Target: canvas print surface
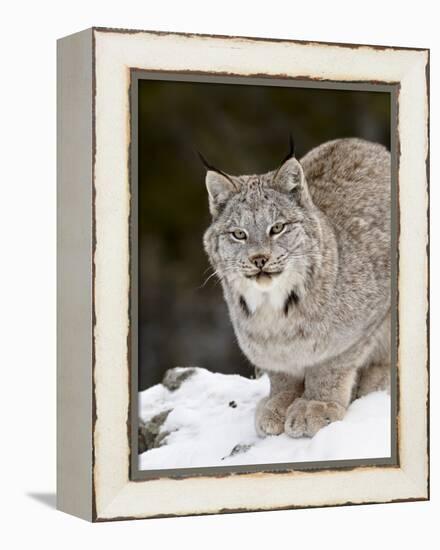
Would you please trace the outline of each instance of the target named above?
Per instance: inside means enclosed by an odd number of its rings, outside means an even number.
[[[308,463],[390,458],[392,437],[392,298],[393,280],[391,142],[391,94],[383,92],[321,88],[157,80],[148,78],[138,80],[136,113],[137,197],[137,291],[139,471]]]

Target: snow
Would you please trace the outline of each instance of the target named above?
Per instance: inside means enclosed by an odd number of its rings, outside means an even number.
[[[162,441],[159,447],[150,449],[139,455],[139,468],[143,470],[177,468],[301,462],[327,460],[378,458],[390,456],[390,396],[385,392],[376,392],[356,400],[350,406],[344,419],[322,429],[312,438],[293,439],[284,434],[278,436],[258,437],[254,425],[254,413],[257,402],[269,393],[269,378],[265,375],[257,379],[249,379],[236,375],[213,373],[201,368],[193,368],[194,372],[176,390],[170,390],[161,383],[139,393],[139,415],[142,422],[149,422],[156,414],[171,410],[159,431],[169,433]],[[175,373],[182,373],[187,369],[175,368]]]

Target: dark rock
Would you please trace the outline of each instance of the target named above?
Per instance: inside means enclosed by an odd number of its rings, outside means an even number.
[[[196,369],[192,368],[186,368],[184,369],[177,367],[176,368],[168,369],[165,374],[162,383],[165,387],[171,391],[177,390],[182,384],[186,380],[194,374]]]
[[[253,445],[245,444],[238,444],[234,446],[229,455],[222,457],[222,461],[229,457],[239,454],[247,452],[252,446]]]
[[[165,441],[166,437],[171,433],[169,431],[165,431],[158,434],[154,441],[152,449],[153,448],[157,448],[162,446],[167,443]]]
[[[144,430],[145,428],[143,424],[139,421],[138,436],[138,453],[141,454],[147,450],[148,448],[147,442],[145,437]]]
[[[150,449],[158,447],[164,444],[164,440],[167,435],[169,435],[169,432],[160,432],[162,426],[172,409],[168,410],[165,410],[151,418],[148,422],[144,423],[139,420],[138,439],[138,452],[142,453]]]

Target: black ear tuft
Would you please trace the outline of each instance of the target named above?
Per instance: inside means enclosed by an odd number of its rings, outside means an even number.
[[[295,157],[295,145],[292,133],[289,133],[289,153],[290,157]]]
[[[220,174],[226,178],[233,184],[234,188],[236,187],[230,176],[220,169],[217,168],[210,164],[203,156],[198,150],[197,153],[202,163],[208,171],[216,172],[216,173]]]
[[[285,156],[281,162],[281,165],[285,163],[288,160],[295,157],[295,144],[291,133],[289,133],[289,151],[287,155]]]
[[[199,157],[199,158],[207,170],[211,170],[216,172],[220,172],[220,171],[211,165],[209,163],[198,150],[197,153]]]

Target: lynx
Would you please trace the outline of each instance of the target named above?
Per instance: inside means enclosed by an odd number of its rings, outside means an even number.
[[[254,366],[268,373],[271,384],[270,394],[257,405],[255,417],[256,429],[260,436],[285,433],[292,437],[312,436],[329,423],[343,419],[350,401],[371,391],[388,388],[390,372],[390,153],[381,145],[355,138],[330,141],[315,148],[298,161],[295,157],[293,149],[277,169],[258,175],[230,175],[207,164],[206,183],[212,222],[204,235],[204,245],[211,264],[220,280],[234,330],[241,349]]]

